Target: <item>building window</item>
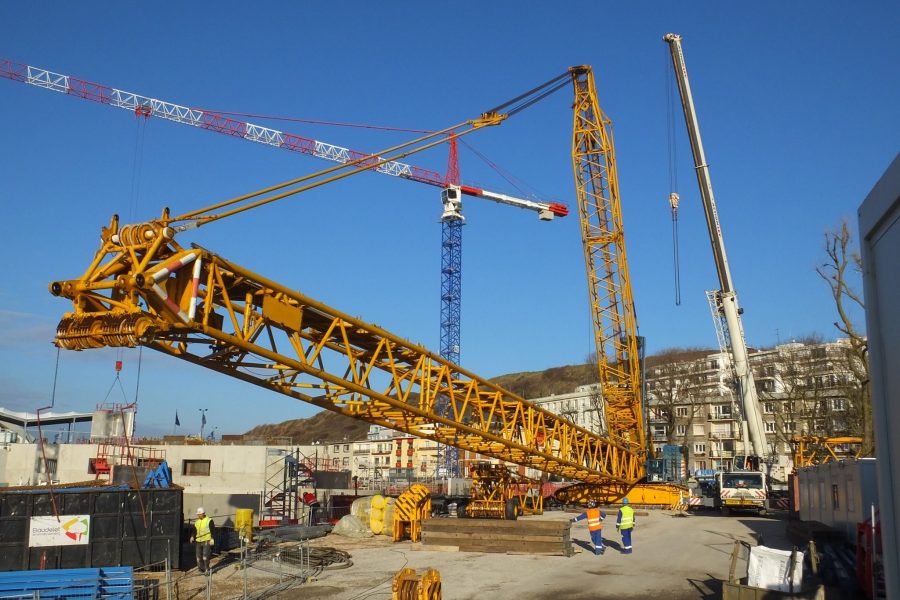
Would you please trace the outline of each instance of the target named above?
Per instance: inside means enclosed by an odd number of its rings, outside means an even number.
[[[764,412],[768,414],[774,414],[775,412],[775,403],[773,402],[765,402],[764,405]]]
[[[340,445],[338,444],[334,444],[333,447],[333,452],[337,453],[340,449]]]
[[[775,422],[773,421],[768,421],[766,422],[765,423],[765,432],[768,433],[776,433],[777,431],[777,427]]]
[[[677,425],[676,427],[676,431],[677,435],[683,436],[686,435],[687,431],[687,426],[685,425]]]
[[[839,486],[836,484],[832,484],[832,507],[835,511],[840,508],[839,495]]]
[[[692,428],[692,434],[695,436],[706,436],[705,424],[694,424]]]
[[[795,431],[796,429],[796,423],[794,422],[785,422],[784,425],[783,429],[784,433],[791,433]]]
[[[846,399],[840,398],[836,398],[832,400],[832,406],[833,410],[838,411],[842,411],[846,410]]]
[[[188,459],[182,461],[182,476],[210,476],[211,460],[186,460]]]
[[[703,443],[697,443],[699,444],[694,444],[694,453],[697,454],[702,454],[706,452],[706,445]]]
[[[344,452],[349,452],[350,450],[350,446],[349,444],[345,444],[344,447]]]
[[[342,466],[344,467],[348,467],[349,465],[349,457],[344,456],[342,460]]]
[[[675,413],[676,417],[687,417],[688,415],[688,407],[684,406],[679,406],[675,408]]]
[[[709,369],[718,369],[719,367],[719,363],[717,359],[713,359],[709,361]]]

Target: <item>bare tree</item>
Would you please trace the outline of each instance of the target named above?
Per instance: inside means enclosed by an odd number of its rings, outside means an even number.
[[[857,330],[849,313],[854,306],[865,309],[864,301],[854,285],[862,276],[862,260],[858,251],[853,246],[853,236],[845,219],[837,231],[826,231],[824,245],[827,258],[825,262],[816,268],[817,273],[827,282],[832,292],[839,320],[834,323],[835,327],[849,339],[850,345],[847,355],[847,362],[850,372],[859,390],[851,400],[851,412],[854,422],[850,428],[859,433],[863,439],[862,455],[871,456],[874,452],[874,434],[872,416],[867,339],[864,333]]]
[[[774,415],[774,430],[769,431],[777,442],[790,443],[794,435],[809,435],[831,437],[853,433],[846,419],[848,400],[855,393],[852,378],[848,376],[844,346],[824,343],[818,336],[808,336],[804,341],[782,345],[764,367],[759,383],[770,381],[771,385],[759,392],[764,415]]]
[[[693,438],[692,428],[695,418],[702,414],[705,405],[695,392],[698,390],[698,375],[699,367],[696,361],[672,363],[659,366],[660,374],[653,377],[648,397],[648,402],[652,423],[665,426],[667,444],[688,447]],[[678,432],[679,426],[683,427],[683,433]]]

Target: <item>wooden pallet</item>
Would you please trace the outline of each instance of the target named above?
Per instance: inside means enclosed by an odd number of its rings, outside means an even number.
[[[474,552],[555,555],[570,556],[574,554],[570,533],[571,524],[567,521],[550,521],[522,519],[516,521],[487,519],[431,518],[422,523],[422,543],[426,551],[429,546],[440,547],[457,547],[459,551]]]

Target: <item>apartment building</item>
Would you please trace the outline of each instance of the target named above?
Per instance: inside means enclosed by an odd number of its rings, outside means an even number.
[[[844,339],[832,342],[790,343],[750,353],[749,358],[757,389],[770,454],[776,474],[786,474],[792,468],[792,437],[800,435],[832,436],[839,435],[858,435],[857,413],[859,386],[854,377],[849,340]],[[647,370],[647,403],[651,442],[657,451],[667,444],[683,446],[690,472],[732,469],[735,454],[742,454],[741,404],[733,384],[730,354],[710,353],[703,356],[657,364]]]

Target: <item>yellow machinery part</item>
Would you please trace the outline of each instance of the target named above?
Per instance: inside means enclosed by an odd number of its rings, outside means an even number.
[[[541,494],[541,482],[512,472],[506,465],[483,463],[476,463],[471,470],[472,482],[471,499],[465,506],[465,515],[471,517],[506,519],[514,519],[523,514],[535,515],[543,513],[543,498]]]
[[[392,585],[392,600],[442,600],[440,573],[433,569],[427,569],[419,575],[413,568],[403,568],[395,575]]]
[[[393,509],[394,518],[393,523],[393,541],[397,542],[407,539],[417,543],[421,538],[422,522],[430,516],[431,508],[430,490],[421,484],[413,484],[396,499]]]
[[[235,514],[235,522],[234,527],[240,537],[244,539],[248,543],[252,541],[253,513],[253,509],[236,509]]]
[[[563,504],[578,505],[586,505],[590,503],[603,504],[617,504],[627,497],[630,504],[666,508],[677,509],[692,495],[688,487],[670,483],[642,483],[631,486],[625,486],[611,482],[607,485],[575,484],[559,490],[554,494],[554,498]]]
[[[794,436],[791,441],[794,451],[793,462],[795,468],[811,466],[848,458],[859,458],[862,451],[862,438],[851,436],[838,437]],[[849,448],[849,452],[845,449]]]

